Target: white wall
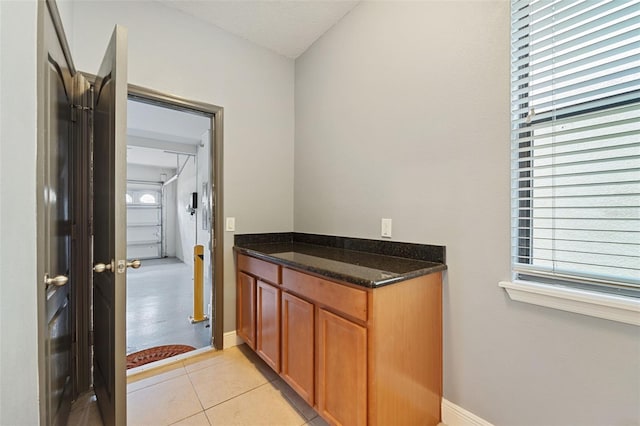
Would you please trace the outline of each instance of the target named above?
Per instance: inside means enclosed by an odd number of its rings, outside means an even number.
[[[202,218],[205,206],[203,204],[203,184],[207,184],[208,189],[211,185],[210,172],[211,167],[210,162],[210,147],[211,133],[208,129],[201,137],[201,142],[197,149],[197,155],[196,159],[197,163],[197,181],[196,185],[198,194],[198,209],[197,214],[198,218],[197,235],[197,243],[207,245],[210,239],[210,234],[206,226],[203,226]]]
[[[236,216],[238,233],[291,231],[293,227],[293,92],[294,62],[155,2],[133,2],[104,1],[100,2],[74,2],[73,55],[79,70],[96,73],[114,25],[118,23],[129,28],[129,83],[224,107],[224,216]],[[233,235],[227,232],[224,236],[225,275],[224,282],[224,331],[235,330],[235,296],[234,267],[232,251]]]
[[[205,208],[203,201],[203,183],[209,188],[207,196],[211,197],[210,191],[211,185],[210,171],[211,167],[210,162],[210,151],[211,131],[206,131],[201,137],[201,143],[198,147],[197,152],[197,156],[198,174],[197,178],[198,206],[196,217],[197,222],[196,229],[196,243],[204,246],[204,266],[205,276],[204,274],[205,289],[209,289],[212,277],[211,272],[211,253],[209,249],[210,245],[210,231],[208,226],[203,226],[203,219]]]
[[[296,62],[295,231],[377,238],[381,216],[394,218],[394,240],[447,244],[449,269],[445,281],[445,398],[496,424],[635,424],[638,416],[640,338],[636,327],[509,301],[496,282],[509,277],[509,207],[508,2],[473,2],[375,3],[362,3]],[[95,73],[114,23],[130,27],[129,82],[225,107],[225,213],[238,219],[238,232],[272,232],[292,230],[293,176],[293,63],[155,3],[74,2],[70,45],[79,69]],[[37,278],[32,264],[35,248],[36,48],[36,1],[0,2],[0,289],[0,424],[38,424],[37,340],[35,304]],[[225,234],[225,331],[235,326],[232,236]]]
[[[202,182],[209,182],[209,147],[210,141],[208,131],[203,137],[204,146],[198,146],[196,157],[191,157],[177,180],[177,219],[178,227],[177,256],[189,265],[193,265],[193,247],[197,244],[205,245],[205,249],[209,247],[209,231],[203,229],[202,221],[203,208],[202,203]],[[186,211],[187,207],[192,203],[192,192],[197,192],[197,206],[196,211],[193,215]],[[206,262],[205,268],[209,266]]]
[[[36,276],[36,151],[36,66],[37,2],[24,0],[19,2],[0,1],[0,237],[0,425],[35,425],[39,423],[38,384],[37,314],[36,309],[37,291],[42,289]]]
[[[73,2],[76,0],[56,0],[56,4],[59,12],[60,18],[63,24],[67,38],[70,50],[74,49],[73,43],[73,39],[71,37],[73,30],[74,26],[73,11]]]
[[[197,182],[196,171],[197,157],[189,157],[186,164],[177,180],[175,182],[177,197],[177,215],[176,256],[188,265],[193,265],[193,247],[196,241],[196,235],[198,223],[196,214],[187,213],[187,208],[192,202],[191,198],[193,192],[197,192]],[[185,160],[182,157],[181,163]]]
[[[637,327],[511,301],[496,283],[510,278],[510,210],[509,1],[431,1],[427,2],[363,2],[296,60],[295,111],[295,231],[379,239],[381,217],[393,218],[393,240],[446,245],[448,269],[444,285],[444,397],[496,425],[637,425],[640,389],[640,333]]]
[[[204,245],[204,259],[203,263],[204,273],[204,306],[205,312],[208,316],[207,308],[211,297],[211,285],[212,281],[211,266],[211,257],[209,249],[209,230],[204,228],[202,222],[203,209],[202,196],[202,182],[210,183],[209,172],[210,132],[206,131],[201,138],[201,143],[197,148],[197,156],[189,159],[178,179],[171,186],[176,186],[177,198],[176,256],[186,264],[192,267],[194,262],[193,249],[196,244]],[[197,211],[192,215],[185,210],[191,202],[192,192],[197,192]]]

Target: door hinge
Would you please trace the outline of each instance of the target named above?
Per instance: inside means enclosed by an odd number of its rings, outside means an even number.
[[[88,112],[92,110],[92,108],[90,107],[80,105],[76,104],[71,104],[71,121],[73,122],[77,122],[78,115],[78,111],[83,111]]]
[[[95,331],[91,330],[89,332],[89,346],[93,346],[94,344],[94,332]]]

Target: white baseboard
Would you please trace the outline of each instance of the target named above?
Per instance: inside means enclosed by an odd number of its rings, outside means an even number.
[[[491,423],[481,418],[459,406],[443,398],[441,404],[441,408],[442,424],[449,426],[493,426]],[[238,338],[236,331],[225,332],[223,336],[223,348],[225,349],[245,343],[239,336]]]
[[[242,344],[243,343],[242,339],[238,337],[236,331],[232,331],[224,333],[223,338],[223,349],[225,349]]]
[[[448,426],[493,426],[492,424],[459,406],[443,398],[441,405],[442,423]]]

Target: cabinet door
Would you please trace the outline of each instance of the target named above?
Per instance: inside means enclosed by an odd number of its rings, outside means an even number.
[[[280,290],[275,287],[260,280],[257,280],[257,307],[256,318],[257,322],[256,331],[256,351],[265,361],[272,368],[279,373],[280,362]]]
[[[288,293],[282,293],[282,357],[281,374],[283,378],[309,405],[314,406],[314,305]]]
[[[238,271],[237,278],[237,335],[242,338],[249,347],[255,350],[255,313],[256,305],[255,301],[256,285],[256,281],[253,277],[242,272]]]
[[[367,399],[367,334],[365,328],[320,308],[318,314],[318,344],[317,348],[318,364],[318,410],[323,417],[332,423],[340,425],[366,425],[367,419],[366,403]]]

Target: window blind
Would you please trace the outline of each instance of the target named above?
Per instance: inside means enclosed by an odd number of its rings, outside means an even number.
[[[640,0],[587,1],[513,0],[512,5],[511,53],[512,155],[512,263],[516,278],[594,286],[603,290],[620,291],[640,296]]]

